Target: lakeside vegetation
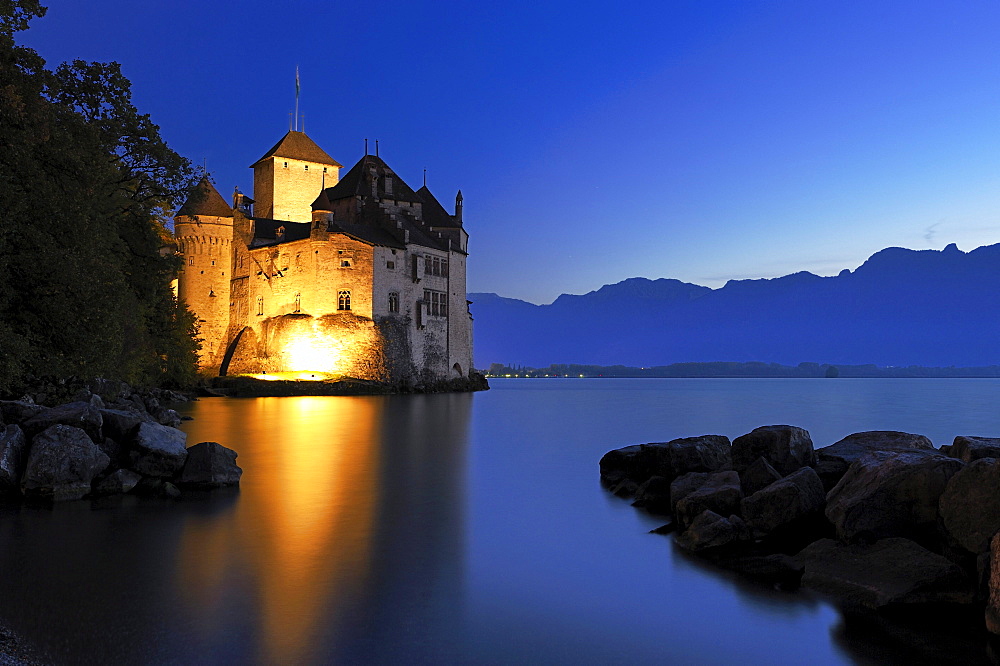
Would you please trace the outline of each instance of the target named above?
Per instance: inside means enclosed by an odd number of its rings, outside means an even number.
[[[880,367],[872,364],[860,365],[836,365],[805,362],[795,366],[758,362],[703,362],[699,363],[677,363],[663,366],[647,367],[634,367],[619,365],[608,366],[577,364],[555,364],[542,368],[493,363],[486,372],[486,377],[537,378],[571,377],[576,378],[805,378],[1000,378],[1000,366],[968,367],[931,367],[917,366],[895,367]]]
[[[74,60],[50,69],[35,51],[16,44],[15,35],[47,11],[35,0],[14,0],[0,4],[0,217],[0,395],[11,395],[41,378],[104,377],[138,385],[180,387],[195,381],[197,349],[195,317],[175,299],[169,284],[177,268],[165,222],[198,176],[190,162],[167,147],[149,116],[139,112],[131,102],[130,83],[117,64]]]

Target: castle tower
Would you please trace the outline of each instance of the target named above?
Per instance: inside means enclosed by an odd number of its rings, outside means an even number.
[[[179,251],[183,258],[183,265],[178,277],[178,297],[196,314],[202,345],[199,365],[203,368],[218,368],[226,350],[230,299],[230,283],[232,267],[233,211],[213,185],[206,175],[194,189],[175,217],[174,231]]]
[[[310,222],[312,218],[311,205],[323,187],[332,187],[338,182],[341,165],[334,160],[303,132],[289,131],[275,146],[250,167],[254,169],[254,187],[255,213],[258,217],[295,222]]]

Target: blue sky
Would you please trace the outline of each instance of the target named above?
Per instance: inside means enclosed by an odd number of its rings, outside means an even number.
[[[965,251],[1000,239],[1000,2],[633,2],[622,8],[591,2],[396,2],[366,3],[154,0],[57,3],[20,38],[54,64],[66,59],[117,60],[133,83],[134,100],[157,123],[170,146],[197,163],[206,160],[221,192],[251,191],[251,164],[285,133],[294,103],[294,68],[301,71],[306,132],[347,168],[363,155],[364,139],[380,139],[382,156],[410,185],[419,186],[424,167],[432,190],[448,208],[461,187],[470,242],[469,291],[488,291],[545,304],[561,293],[583,293],[629,277],[670,277],[717,288],[732,278],[771,277],[806,269],[824,275],[855,267],[882,247],[941,248],[954,241]]]

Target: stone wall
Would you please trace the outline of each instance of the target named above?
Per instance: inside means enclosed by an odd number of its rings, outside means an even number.
[[[206,216],[176,218],[175,233],[183,264],[178,276],[178,297],[196,314],[202,345],[199,364],[204,369],[217,368],[221,362],[228,339],[231,271],[232,260],[233,218]]]

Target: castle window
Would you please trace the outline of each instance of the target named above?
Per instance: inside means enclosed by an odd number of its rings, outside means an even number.
[[[447,302],[445,293],[429,290],[424,290],[424,302],[426,305],[428,315],[447,317]]]
[[[346,257],[342,257],[340,260],[340,268],[353,268],[353,259]]]
[[[287,161],[283,163],[283,167],[286,168],[288,168],[288,163]]]
[[[448,261],[445,259],[441,259],[440,264],[440,275],[444,277],[448,277]]]
[[[394,270],[395,268],[395,262],[393,261],[387,261],[386,264],[386,268],[389,270]]]
[[[212,266],[214,266],[216,262],[214,261],[216,260],[212,260],[211,263]]]
[[[194,258],[192,257],[191,256],[188,260],[188,264],[189,266],[193,266],[194,264]]]
[[[279,226],[276,230],[275,235],[276,233],[276,239],[280,241],[283,240],[285,233],[285,227],[283,226]]]
[[[309,170],[309,165],[307,164],[305,165],[304,166],[304,170],[307,171]]]
[[[399,294],[396,292],[390,292],[388,295],[388,311],[391,313],[399,313]]]
[[[298,313],[301,312],[301,293],[295,293],[295,302],[294,313]]]
[[[338,293],[338,311],[351,311],[351,294],[349,290],[340,290]]]
[[[257,315],[261,317],[264,313],[264,301],[263,297],[257,297]]]
[[[393,193],[393,180],[391,175],[387,174],[384,177],[384,188],[385,194],[391,196]]]
[[[324,174],[327,173],[327,167],[323,167],[323,171],[322,171]]]

